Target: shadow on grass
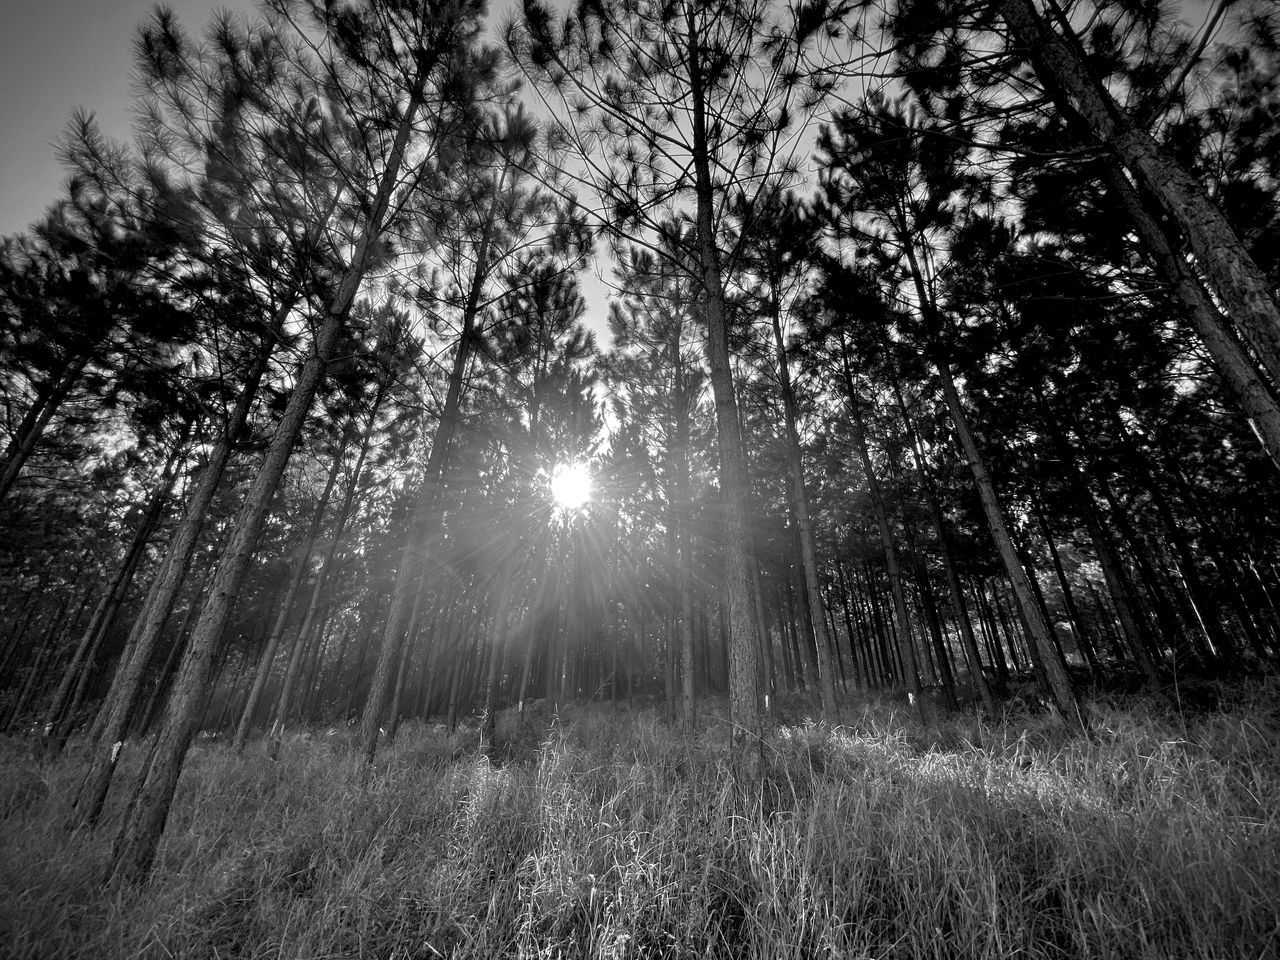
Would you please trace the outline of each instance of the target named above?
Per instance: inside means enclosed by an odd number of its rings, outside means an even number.
[[[219,745],[201,745],[190,759],[152,884],[139,892],[109,895],[99,885],[122,800],[116,796],[97,834],[68,836],[57,825],[56,810],[82,770],[76,755],[48,764],[13,740],[1,745],[0,955],[27,958],[91,957],[1153,957],[1261,957],[1278,948],[1280,768],[1275,685],[1236,688],[1221,708],[1188,721],[1153,702],[1126,710],[1096,703],[1094,737],[1071,739],[1043,718],[990,724],[956,716],[924,731],[890,700],[846,707],[847,723],[835,728],[803,720],[799,707],[767,738],[762,777],[747,783],[734,776],[724,704],[707,704],[697,733],[682,732],[653,711],[582,707],[547,723],[500,716],[494,743],[482,753],[478,729],[409,723],[367,772],[341,733],[318,730],[288,738],[274,763],[252,747],[239,760]]]

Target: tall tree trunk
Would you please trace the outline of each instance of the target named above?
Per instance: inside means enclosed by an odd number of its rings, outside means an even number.
[[[989,649],[999,685],[1007,690],[1010,679],[1009,665],[996,616],[993,599],[988,596],[988,585],[985,579],[979,577],[976,584],[971,586],[978,599],[978,608],[984,619],[988,632]]]
[[[491,654],[485,685],[481,741],[485,749],[492,749],[496,728],[497,692],[499,678],[509,644],[509,616],[513,586],[513,578],[508,578],[499,588],[499,597],[492,621],[490,633]],[[612,673],[616,673],[616,653],[618,648],[614,645],[614,661]],[[611,692],[616,703],[616,681]],[[522,572],[527,572],[527,561],[523,566]]]
[[[1190,601],[1192,614],[1209,645],[1208,656],[1235,665],[1239,653],[1234,639],[1223,626],[1217,597],[1208,589],[1200,575],[1191,544],[1182,523],[1174,515],[1159,479],[1149,466],[1150,460],[1137,445],[1137,441],[1117,415],[1115,424],[1131,451],[1133,464],[1150,496],[1165,529],[1166,537],[1174,548],[1177,567]]]
[[[981,664],[954,568],[941,508],[933,488],[933,481],[925,466],[914,425],[907,410],[896,376],[893,387],[897,405],[910,435],[912,451],[943,556],[950,593],[965,644],[966,652],[972,663],[972,675],[988,713],[994,712],[994,699],[981,669]],[[906,213],[901,212],[897,223],[899,244],[906,256],[912,279],[919,301],[919,308],[929,335],[936,338],[941,332],[941,323],[932,288],[928,282],[916,252],[917,237],[907,224]],[[931,622],[939,653],[950,705],[955,706],[953,683],[944,645],[941,641],[941,631]],[[933,609],[932,592],[928,585],[927,571],[923,571],[922,582],[927,590],[926,603]]]
[[[895,679],[904,680],[894,664],[889,652],[889,647],[891,628],[886,622],[882,609],[878,584],[874,581],[869,569],[869,561],[863,561],[863,578],[866,583],[866,590],[873,628],[873,639],[872,648],[877,669],[876,688],[882,688]]]
[[[147,667],[151,661],[194,556],[206,516],[232,452],[245,425],[275,344],[276,336],[288,313],[283,302],[272,320],[271,334],[264,337],[247,379],[210,454],[146,598],[130,632],[97,723],[89,768],[73,804],[73,820],[82,825],[93,825],[98,819],[120,757],[129,717],[137,702]],[[291,309],[295,301],[287,297],[287,306]]]
[[[111,629],[148,544],[160,521],[177,477],[176,467],[185,444],[185,432],[183,438],[175,447],[163,470],[160,480],[136,529],[123,563],[83,635],[51,706],[46,727],[52,731],[54,749],[60,752],[69,736],[85,695],[99,647]]]
[[[268,509],[288,461],[383,230],[392,192],[398,182],[412,127],[424,98],[426,74],[421,71],[410,94],[349,264],[328,307],[262,463],[243,504],[180,667],[178,679],[157,741],[155,758],[144,773],[141,786],[114,848],[110,878],[113,882],[140,883],[150,871],[191,739],[215,648],[230,615]]]
[[[931,639],[938,676],[946,706],[953,710],[958,709],[951,658],[943,631],[937,600],[927,565],[913,542],[909,547],[913,556],[920,603],[925,613],[926,624]]]
[[[696,228],[704,318],[707,326],[707,358],[716,414],[719,467],[718,475],[725,509],[724,553],[728,608],[730,680],[730,713],[734,741],[741,747],[760,749],[762,728],[761,695],[759,680],[759,642],[753,610],[748,554],[747,459],[741,431],[728,342],[728,320],[723,279],[714,218],[714,196],[708,140],[703,52],[694,9],[690,6],[687,17],[688,37],[688,69],[693,146],[692,159],[695,174]]]
[[[1147,544],[1134,528],[1113,489],[1106,472],[1095,460],[1089,459],[1088,468],[1108,508],[1111,528],[1117,531],[1127,544],[1140,580],[1150,599],[1151,615],[1158,629],[1157,633],[1149,635],[1148,656],[1152,659],[1157,671],[1164,666],[1164,646],[1175,647],[1182,631],[1177,615],[1161,583],[1162,578],[1152,566],[1148,556]],[[1134,589],[1133,597],[1139,596]]]
[[[161,666],[156,682],[152,686],[145,704],[130,714],[130,729],[144,735],[157,721],[181,655],[186,646],[193,620],[200,607],[203,596],[212,578],[212,569],[195,592],[174,635],[173,640]]]
[[[270,504],[320,382],[350,304],[350,297],[342,310],[329,312],[297,380],[284,414],[268,448],[267,454],[240,510],[179,669],[179,673],[159,735],[155,758],[143,775],[142,786],[115,847],[111,877],[114,882],[140,883],[149,873],[198,716],[217,645],[228,620]],[[358,278],[348,285],[353,298]]]
[[[869,687],[870,670],[864,654],[859,651],[860,636],[862,631],[850,605],[850,583],[845,573],[843,564],[838,555],[834,559],[834,567],[836,572],[838,593],[847,635],[847,643],[850,659],[850,668],[855,683],[860,690],[864,691]]]
[[[998,0],[997,8],[1017,43],[1024,49],[1047,92],[1065,114],[1078,114],[1096,139],[1110,148],[1147,193],[1158,200],[1163,210],[1176,221],[1199,266],[1232,319],[1248,340],[1275,384],[1280,384],[1280,312],[1272,286],[1221,212],[1187,170],[1168,156],[1151,135],[1138,127],[1091,72],[1075,35],[1063,37],[1038,13],[1030,0]]]
[[[913,459],[920,477],[922,490],[937,539],[952,605],[960,632],[973,684],[977,690],[987,714],[995,715],[996,704],[985,674],[955,565],[948,531],[935,487],[935,480],[923,457],[918,432],[906,406],[900,385],[895,377],[893,385],[895,399],[901,416],[908,431]]]
[[[259,665],[233,737],[232,749],[237,755],[242,751],[276,657],[276,653],[296,598],[309,570],[311,556],[323,522],[324,513],[341,467],[347,439],[345,432],[342,441],[334,456],[323,490],[314,510],[305,539],[284,597],[279,603],[279,611],[260,658]],[[297,675],[296,664],[302,645],[300,636],[290,656],[291,674]]]
[[[781,324],[778,291],[780,280],[774,276],[771,283],[770,317],[774,340],[775,355],[783,404],[786,439],[786,456],[791,484],[791,512],[796,523],[805,591],[802,601],[807,603],[816,651],[818,673],[817,682],[824,716],[829,721],[838,721],[838,716],[831,651],[833,646],[824,620],[821,587],[819,579],[814,535],[804,475],[802,450],[798,429],[797,406]]]
[[[1106,166],[1106,181],[1129,215],[1139,239],[1157,273],[1182,305],[1187,319],[1205,347],[1228,389],[1236,398],[1272,464],[1280,471],[1280,405],[1246,352],[1237,341],[1192,270],[1176,251],[1176,242],[1143,205],[1136,189],[1112,163]]]
[[[943,394],[963,452],[972,472],[989,530],[1013,589],[1020,611],[1030,632],[1030,638],[1042,662],[1055,708],[1067,724],[1079,727],[1088,724],[1047,624],[1035,602],[1030,583],[1013,544],[991,478],[968,423],[948,361],[939,349],[934,349],[933,361],[938,372]]]
[[[842,366],[846,390],[846,399],[851,412],[850,425],[867,484],[886,562],[886,570],[893,599],[897,638],[905,675],[898,674],[905,681],[922,723],[929,722],[921,684],[919,666],[913,639],[897,554],[880,485],[874,470],[865,434],[865,427],[860,402],[856,395],[847,352],[847,344],[841,339]]]
[[[675,571],[677,582],[677,624],[682,656],[682,712],[686,726],[691,729],[696,725],[695,664],[691,579],[692,508],[689,484],[689,463],[690,421],[689,394],[680,346],[683,324],[675,327],[672,340],[674,429],[671,455],[678,547]]]
[[[498,179],[478,247],[466,303],[463,312],[461,330],[445,398],[427,462],[422,485],[401,553],[399,567],[373,678],[362,718],[361,747],[367,761],[372,762],[375,753],[384,710],[415,590],[419,589],[425,568],[424,550],[436,531],[443,508],[442,488],[450,463],[452,442],[458,425],[466,371],[475,345],[475,325],[480,305],[480,297],[490,269],[489,257],[497,228],[498,205],[510,165],[504,167]]]
[[[306,652],[295,682],[300,690],[300,697],[294,700],[283,714],[286,719],[291,713],[304,723],[325,718],[322,710],[323,700],[322,666],[334,625],[331,615],[334,609],[331,604],[326,606],[313,632],[306,639],[299,633],[298,642],[305,643]],[[314,642],[309,641],[314,635]]]
[[[1038,584],[1033,587],[1013,545],[985,460],[978,449],[961,402],[943,342],[944,322],[916,253],[915,239],[902,214],[898,225],[899,239],[906,256],[928,337],[927,351],[937,371],[943,395],[963,453],[973,475],[989,530],[1012,586],[1021,616],[1029,631],[1034,661],[1044,680],[1057,711],[1069,725],[1084,726],[1086,722],[1047,619],[1035,602]]]
[[[411,652],[417,629],[421,605],[422,591],[419,591],[415,599],[406,630],[406,642],[402,643],[397,666],[386,731],[386,741],[388,745],[393,744],[397,735],[403,709],[403,697],[407,674],[409,670]]]
[[[1101,674],[1093,643],[1075,602],[1073,591],[1062,562],[1059,550],[1051,531],[1043,507],[1038,503],[1033,503],[1032,509],[1046,543],[1063,598],[1063,603],[1074,632],[1077,645],[1088,662],[1095,684],[1100,678]]]
[[[45,670],[60,645],[65,634],[77,624],[93,592],[91,588],[82,592],[74,613],[67,619],[68,610],[72,608],[73,594],[65,594],[54,610],[44,630],[44,636],[33,644],[36,650],[36,657],[29,665],[25,680],[11,703],[0,730],[9,730],[14,727],[39,686]]]
[[[681,613],[681,596],[679,566],[679,549],[680,527],[674,487],[672,483],[668,492],[668,506],[666,512],[666,539],[667,567],[671,576],[667,598],[668,602],[668,630],[663,652],[665,690],[668,715],[673,718],[678,715],[687,725],[691,725],[692,701],[685,702],[683,683],[677,696],[677,652],[683,660],[683,635]],[[669,455],[667,464],[668,472],[673,475],[675,471],[673,460]]]

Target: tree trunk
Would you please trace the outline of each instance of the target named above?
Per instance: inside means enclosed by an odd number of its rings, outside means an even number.
[[[416,597],[406,631],[406,642],[402,644],[397,665],[386,733],[386,741],[388,745],[393,744],[397,735],[401,717],[406,676],[408,672],[412,643],[416,635],[422,592],[420,591]]]
[[[503,168],[495,186],[494,194],[477,249],[475,263],[462,320],[462,327],[443,405],[425,471],[422,485],[401,553],[400,562],[378,658],[362,718],[362,749],[367,761],[371,762],[375,753],[383,713],[415,589],[419,589],[425,566],[424,551],[438,525],[442,509],[442,486],[449,466],[452,442],[458,423],[466,370],[475,345],[475,326],[480,304],[480,296],[490,269],[489,257],[497,226],[498,202],[503,190],[509,165]]]
[[[680,598],[679,555],[679,525],[673,489],[668,494],[668,507],[666,513],[666,563],[671,576],[668,592],[667,633],[663,647],[664,684],[668,717],[673,719],[678,716],[688,725],[691,720],[691,702],[686,704],[683,694],[683,684],[677,694],[677,653],[683,651]],[[674,465],[668,457],[668,472],[674,475]]]
[[[1001,624],[997,622],[993,599],[988,597],[988,585],[984,579],[978,578],[977,583],[972,588],[978,599],[978,609],[984,620],[988,634],[989,649],[999,684],[1007,690],[1010,679],[1009,665],[1000,631]]]
[[[46,727],[53,731],[53,748],[60,752],[75,725],[75,718],[83,701],[100,645],[110,631],[143,556],[145,549],[161,519],[177,476],[176,466],[184,443],[179,442],[165,466],[160,481],[150,500],[119,570],[83,635],[51,706]]]
[[[728,343],[728,321],[721,264],[714,220],[714,197],[708,139],[703,54],[695,14],[691,7],[687,15],[688,37],[688,70],[693,142],[692,159],[695,174],[696,228],[701,275],[703,316],[707,327],[707,358],[715,406],[719,460],[719,478],[725,511],[724,544],[725,575],[728,597],[730,684],[730,717],[735,743],[741,748],[760,750],[762,726],[761,697],[759,682],[759,641],[752,609],[752,594],[748,559],[747,460],[741,432]],[[745,754],[749,767],[758,767],[758,752],[754,765]]]
[[[847,398],[851,414],[850,424],[854,440],[861,462],[879,532],[886,563],[886,570],[893,598],[898,647],[901,654],[904,674],[898,674],[905,682],[922,723],[929,723],[929,717],[924,701],[918,662],[912,635],[896,550],[879,482],[875,473],[865,435],[865,429],[860,404],[855,393],[845,345],[842,339],[842,358]]]
[[[914,565],[921,605],[924,609],[927,627],[931,638],[939,679],[943,690],[944,702],[949,709],[958,709],[951,658],[943,631],[937,600],[927,566],[913,542],[911,548],[915,558]]]
[[[782,333],[777,288],[781,282],[773,277],[770,316],[783,405],[786,436],[786,457],[791,483],[791,510],[797,528],[805,594],[801,602],[807,602],[817,660],[817,683],[824,716],[828,721],[835,722],[839,719],[831,654],[832,646],[823,615],[823,605],[817,565],[815,543],[803,468],[803,459],[797,422],[797,407],[785,344]]]
[[[1176,252],[1176,240],[1170,237],[1142,203],[1136,189],[1114,165],[1107,164],[1106,180],[1110,188],[1120,199],[1155,270],[1181,304],[1187,319],[1205,347],[1229,390],[1236,398],[1272,464],[1280,471],[1280,406],[1251,359],[1232,334],[1210,298],[1188,265]]]
[[[1061,37],[1037,11],[1030,0],[998,0],[997,8],[1017,43],[1024,49],[1047,92],[1065,115],[1076,114],[1086,123],[1095,139],[1108,146],[1150,196],[1156,197],[1164,211],[1176,221],[1199,266],[1235,324],[1242,330],[1274,382],[1280,385],[1280,311],[1271,285],[1216,205],[1208,197],[1203,188],[1182,166],[1169,158],[1150,134],[1138,128],[1091,73],[1075,36]]]
[[[933,359],[957,436],[974,478],[989,529],[1013,589],[1021,613],[1030,631],[1030,637],[1043,664],[1055,708],[1066,724],[1078,727],[1086,726],[1087,722],[1047,624],[1034,600],[1031,586],[1013,544],[986,465],[968,424],[948,362],[938,349]]]
[[[29,666],[25,681],[13,701],[0,728],[7,731],[14,727],[26,706],[38,688],[45,669],[66,632],[77,623],[93,591],[87,588],[82,594],[74,614],[67,620],[67,611],[71,608],[73,596],[64,596],[50,619],[42,640],[38,640],[34,645],[37,651],[35,659]]]
[[[677,624],[682,656],[682,713],[686,726],[691,730],[696,724],[695,673],[695,650],[692,618],[691,565],[692,512],[689,485],[689,463],[690,419],[689,400],[683,361],[680,351],[682,324],[676,326],[672,343],[673,365],[673,394],[674,434],[671,454],[678,548],[675,575],[677,579]]]
[[[858,649],[861,631],[850,605],[849,597],[850,585],[845,573],[843,564],[837,554],[834,562],[839,598],[847,635],[847,643],[850,659],[850,668],[855,683],[860,690],[864,691],[868,688],[870,673],[865,657]]]
[[[199,610],[203,596],[212,578],[211,570],[192,598],[188,608],[174,635],[173,640],[161,666],[159,674],[142,709],[131,713],[129,727],[126,732],[130,729],[142,735],[154,725],[158,718],[181,655],[186,646],[193,618]],[[95,818],[101,811],[94,811]]]
[[[337,478],[346,448],[346,433],[335,455],[322,492],[314,510],[308,530],[286,593],[279,603],[279,612],[262,653],[256,673],[233,738],[232,749],[237,755],[242,751],[276,657],[276,653],[297,595],[309,569],[311,556],[323,522],[323,516]],[[297,671],[296,666],[303,643],[300,635],[290,655],[290,666],[281,695],[283,701],[291,678]]]
[[[1037,388],[1036,395],[1048,435],[1053,443],[1082,513],[1124,636],[1134,662],[1143,674],[1146,687],[1153,689],[1160,684],[1159,672],[1151,653],[1153,644],[1140,613],[1135,607],[1134,591],[1110,535],[1104,527],[1095,501],[1081,472],[1067,438],[1050,409],[1042,392]]]
[[[142,783],[112,854],[111,882],[140,883],[149,874],[191,738],[215,648],[226,624],[271,501],[323,377],[328,362],[384,228],[384,221],[401,169],[415,117],[424,100],[426,74],[421,72],[410,94],[367,217],[348,266],[327,309],[257,475],[242,506],[181,665],[178,678],[157,742],[156,756],[143,775]]]
[[[134,883],[143,881],[149,872],[195,726],[216,647],[230,615],[268,509],[322,377],[351,301],[349,296],[341,311],[329,311],[308,359],[299,374],[287,406],[260,469],[241,508],[181,664],[178,677],[160,733],[155,760],[145,772],[142,787],[114,851],[112,881]],[[356,277],[345,285],[354,297]]]
[[[1037,519],[1041,532],[1045,539],[1063,597],[1063,602],[1074,632],[1077,645],[1088,662],[1095,684],[1100,678],[1101,674],[1093,643],[1075,602],[1073,591],[1065,571],[1057,545],[1053,537],[1043,509],[1039,503],[1034,503],[1033,512]]]
[[[1217,597],[1208,589],[1200,575],[1192,547],[1183,525],[1175,516],[1158,478],[1149,466],[1150,460],[1138,446],[1135,439],[1117,415],[1115,425],[1131,451],[1133,463],[1154,505],[1165,529],[1166,538],[1174,547],[1177,567],[1191,605],[1191,613],[1208,644],[1207,655],[1233,665],[1237,662],[1239,653],[1233,637],[1224,629]]]
[[[147,666],[153,656],[191,564],[206,517],[226,465],[243,429],[275,344],[275,335],[287,316],[284,303],[273,318],[272,333],[265,337],[243,388],[212,451],[187,506],[124,647],[96,726],[89,769],[73,804],[73,822],[88,826],[94,825],[103,805],[122,751],[128,719],[138,699]],[[294,301],[287,297],[290,310]]]
[[[486,679],[481,734],[481,741],[485,749],[492,749],[496,728],[497,687],[509,640],[509,613],[512,590],[512,580],[508,579],[499,589],[499,600],[492,621],[490,636],[491,655]],[[617,664],[617,647],[615,642],[613,649],[613,661],[612,674],[616,674]],[[616,703],[616,679],[611,682],[611,694]]]

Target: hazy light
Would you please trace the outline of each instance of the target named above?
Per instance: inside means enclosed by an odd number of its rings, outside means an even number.
[[[585,465],[579,463],[560,464],[553,471],[550,482],[552,495],[557,505],[564,510],[578,509],[591,498],[591,480]]]

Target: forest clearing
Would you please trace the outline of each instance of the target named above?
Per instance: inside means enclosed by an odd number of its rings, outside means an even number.
[[[1265,0],[521,0],[239,0],[196,24],[161,6],[133,25],[130,134],[76,110],[55,148],[68,177],[41,217],[0,242],[0,951],[18,957],[1278,957],[1277,767],[1280,645],[1280,8]]]
[[[559,722],[503,714],[489,750],[481,750],[475,722],[450,735],[444,724],[407,723],[372,768],[362,764],[346,730],[314,729],[287,737],[276,761],[256,752],[239,757],[216,741],[195,747],[150,887],[122,896],[101,895],[111,830],[89,842],[65,831],[56,818],[84,760],[74,755],[43,763],[6,741],[0,807],[6,828],[0,847],[0,951],[16,960],[68,957],[383,957],[697,957],[1234,958],[1275,956],[1280,930],[1280,717],[1274,685],[1225,688],[1213,710],[1161,698],[1121,708],[1097,703],[1093,739],[1074,738],[1040,714],[991,723],[955,715],[925,730],[891,700],[865,705],[842,727],[786,722],[765,740],[760,778],[737,776],[722,703],[710,704],[705,729],[689,736],[650,707],[575,707]]]

